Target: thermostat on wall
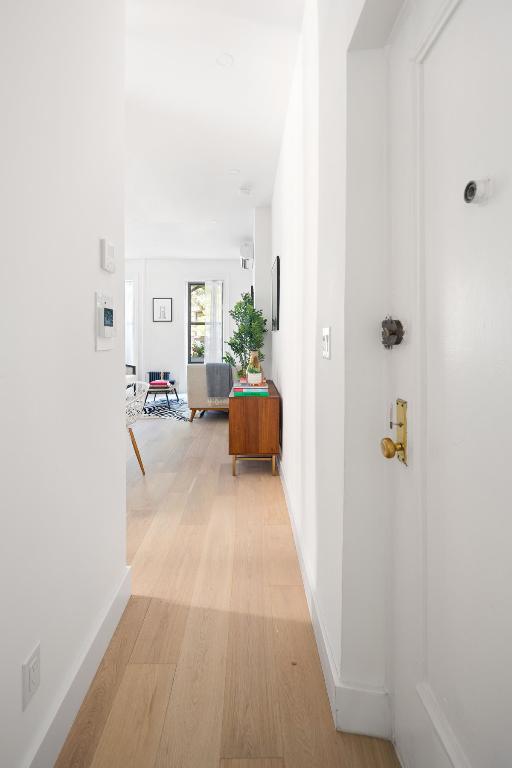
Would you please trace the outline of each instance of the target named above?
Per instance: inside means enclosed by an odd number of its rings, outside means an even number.
[[[115,252],[115,248],[113,244],[105,238],[100,239],[100,257],[101,268],[110,273],[114,273],[116,271]]]
[[[113,298],[97,291],[96,296],[96,350],[101,351],[112,349],[113,345],[113,340],[116,334],[116,314],[114,306]]]

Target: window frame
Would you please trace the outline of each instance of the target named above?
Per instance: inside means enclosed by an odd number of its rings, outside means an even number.
[[[187,283],[187,341],[188,355],[187,353],[188,364],[204,364],[204,357],[202,361],[191,359],[191,326],[203,326],[205,330],[205,337],[206,335],[206,321],[191,321],[192,291],[194,288],[201,287],[205,288],[205,281],[193,281]]]

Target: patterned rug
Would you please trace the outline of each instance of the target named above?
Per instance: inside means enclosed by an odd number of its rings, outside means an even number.
[[[190,414],[187,401],[183,396],[177,401],[174,396],[169,395],[169,399],[170,409],[167,403],[165,396],[158,397],[155,401],[152,398],[150,394],[140,418],[173,418],[182,421],[188,421]]]

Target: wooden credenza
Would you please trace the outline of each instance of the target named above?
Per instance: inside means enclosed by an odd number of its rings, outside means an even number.
[[[272,461],[272,473],[276,475],[276,458],[280,452],[280,424],[281,400],[280,395],[273,382],[269,380],[269,397],[248,396],[244,397],[235,397],[232,391],[229,397],[229,453],[232,457],[232,463],[233,475],[236,475],[236,459],[251,459]]]

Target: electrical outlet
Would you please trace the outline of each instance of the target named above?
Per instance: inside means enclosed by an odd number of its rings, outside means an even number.
[[[22,709],[25,710],[40,684],[40,646],[39,644],[22,666]]]

